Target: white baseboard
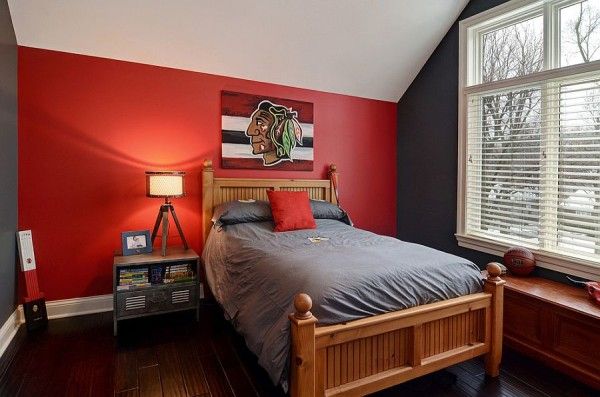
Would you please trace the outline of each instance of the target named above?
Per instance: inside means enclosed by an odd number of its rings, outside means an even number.
[[[46,302],[47,313],[49,319],[56,319],[75,316],[97,313],[111,311],[113,310],[113,294],[102,295],[78,298],[49,301]],[[19,305],[0,329],[0,358],[18,331],[19,326],[25,322],[23,310],[23,306]]]
[[[3,355],[12,340],[16,334],[21,323],[18,309],[12,313],[0,329],[0,357]]]
[[[51,301],[46,302],[47,313],[49,319],[54,319],[111,311],[113,310],[113,294],[102,295]]]

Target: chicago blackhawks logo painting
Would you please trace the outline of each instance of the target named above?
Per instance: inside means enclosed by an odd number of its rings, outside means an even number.
[[[293,170],[313,170],[313,107],[311,103],[239,93],[227,92],[223,91],[222,96],[222,167],[228,168],[278,169]]]

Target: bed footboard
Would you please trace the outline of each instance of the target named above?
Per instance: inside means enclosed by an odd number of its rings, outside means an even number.
[[[483,292],[412,308],[370,317],[346,323],[320,327],[316,327],[317,320],[310,312],[313,303],[307,294],[298,294],[294,302],[295,312],[290,315],[292,345],[290,391],[292,397],[359,395],[371,393],[438,370],[480,355],[485,355],[486,373],[491,376],[498,376],[502,350],[503,280],[499,279],[500,269],[496,263],[490,263],[487,267],[488,273]]]

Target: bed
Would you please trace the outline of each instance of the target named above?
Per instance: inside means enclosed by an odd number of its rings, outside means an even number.
[[[448,254],[353,228],[337,220],[318,219],[316,231],[301,231],[273,234],[270,222],[228,226],[226,231],[211,232],[213,211],[218,204],[243,199],[266,200],[266,190],[306,190],[311,198],[336,204],[337,170],[332,166],[327,180],[252,179],[214,178],[211,161],[205,161],[203,173],[203,236],[206,243],[204,258],[209,285],[228,318],[233,322],[274,382],[280,381],[292,396],[362,395],[371,393],[480,355],[485,355],[487,375],[498,376],[501,357],[503,282],[499,277],[501,269],[495,264],[488,264],[488,275],[484,278],[470,262]],[[325,243],[309,244],[309,236],[316,234],[327,237]],[[402,259],[401,267],[391,266],[390,257]],[[427,280],[426,293],[416,287]],[[371,260],[369,266],[363,266],[365,256]],[[423,278],[423,272],[435,275]]]

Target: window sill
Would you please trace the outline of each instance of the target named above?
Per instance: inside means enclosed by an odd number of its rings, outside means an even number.
[[[536,265],[540,267],[596,281],[600,278],[600,264],[589,260],[579,259],[567,256],[545,252],[540,252],[534,249],[531,249],[536,258]],[[500,242],[478,236],[470,235],[456,234],[459,246],[502,257],[508,248],[515,245]]]

